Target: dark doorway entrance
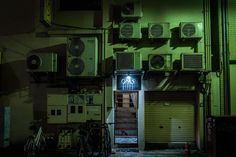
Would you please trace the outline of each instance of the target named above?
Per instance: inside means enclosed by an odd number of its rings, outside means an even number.
[[[120,146],[131,147],[136,147],[138,144],[138,127],[137,123],[138,115],[138,92],[120,92],[116,91],[114,95],[115,95],[115,141],[114,139],[115,143],[116,144]]]

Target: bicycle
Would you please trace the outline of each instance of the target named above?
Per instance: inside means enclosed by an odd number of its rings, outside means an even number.
[[[103,131],[104,131],[103,140],[102,152],[104,157],[107,157],[111,154],[112,150],[111,145],[111,141],[109,129],[108,125],[115,124],[113,123],[105,123],[100,126]]]
[[[77,156],[80,157],[108,157],[111,153],[111,141],[110,134],[107,123],[102,124],[98,123],[89,123],[85,125],[84,124],[81,128],[80,126],[80,137],[79,141],[77,145]]]
[[[41,125],[42,121],[40,120],[35,120],[30,123],[30,125],[29,129],[33,131],[33,135],[29,135],[31,136],[27,137],[26,142],[24,146],[24,152],[26,153],[26,157],[35,157],[36,153],[36,152],[40,152],[44,150],[46,145],[46,140],[44,134],[42,130],[42,126]]]

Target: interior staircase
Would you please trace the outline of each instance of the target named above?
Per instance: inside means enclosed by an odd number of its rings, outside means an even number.
[[[137,123],[136,112],[134,108],[124,107],[118,107],[116,108],[115,117],[116,117],[115,124],[115,131],[116,143],[121,144],[137,144],[137,134],[138,136],[137,127]]]

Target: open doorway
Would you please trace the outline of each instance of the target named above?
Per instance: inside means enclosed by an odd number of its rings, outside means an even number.
[[[115,143],[117,146],[126,147],[137,147],[138,143],[138,92],[126,92],[128,91],[123,92],[119,91],[115,91],[114,95],[115,97],[115,124],[115,134],[114,138]]]

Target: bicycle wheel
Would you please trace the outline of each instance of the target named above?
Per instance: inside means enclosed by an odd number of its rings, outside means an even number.
[[[25,143],[24,148],[25,156],[28,157],[35,157],[35,152],[34,137],[33,136],[29,136],[26,141],[26,145]]]
[[[105,124],[104,127],[104,147],[103,152],[104,150],[104,156],[107,157],[111,154],[111,141],[110,134],[107,124]]]
[[[77,145],[77,157],[88,157],[87,143],[86,142],[85,137],[80,137],[79,141]]]

